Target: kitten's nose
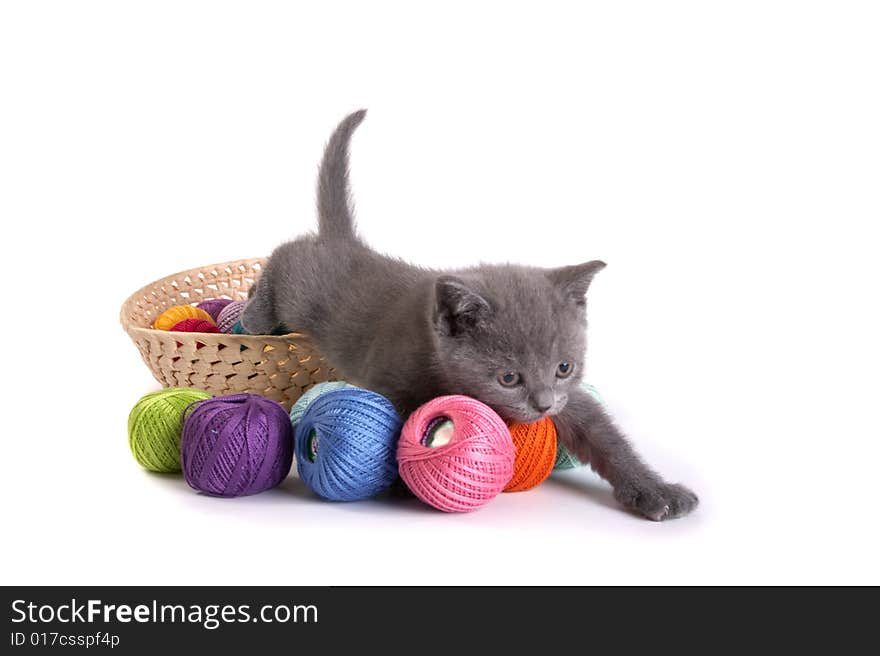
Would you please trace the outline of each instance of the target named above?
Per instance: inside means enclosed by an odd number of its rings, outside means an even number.
[[[547,389],[535,393],[532,398],[532,406],[539,412],[545,412],[551,408],[555,400],[554,394],[552,390]]]

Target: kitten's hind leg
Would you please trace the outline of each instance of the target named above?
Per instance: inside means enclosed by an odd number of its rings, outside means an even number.
[[[247,333],[255,335],[267,335],[272,333],[279,324],[272,299],[271,287],[264,278],[253,285],[249,291],[249,298],[241,318],[242,326]]]
[[[561,413],[553,418],[557,428],[559,440],[583,463],[589,463],[596,472],[611,483],[616,499],[625,506],[654,521],[659,521],[684,516],[697,507],[699,498],[683,485],[666,483],[660,476],[645,464],[599,403],[582,390],[574,390]]]

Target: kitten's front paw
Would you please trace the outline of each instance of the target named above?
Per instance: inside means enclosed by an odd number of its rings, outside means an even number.
[[[625,506],[654,521],[661,521],[681,517],[688,514],[697,507],[699,500],[696,494],[683,485],[658,482],[639,482],[639,483],[619,486],[615,491],[615,497]]]

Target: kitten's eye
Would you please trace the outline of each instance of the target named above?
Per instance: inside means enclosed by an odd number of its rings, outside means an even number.
[[[568,362],[562,362],[558,365],[556,374],[557,378],[564,379],[571,375],[574,369],[574,365]]]
[[[498,377],[498,380],[501,385],[505,387],[513,387],[519,384],[521,380],[521,374],[514,372],[506,372]]]

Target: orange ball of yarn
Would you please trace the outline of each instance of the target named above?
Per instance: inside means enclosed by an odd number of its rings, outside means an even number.
[[[159,330],[170,330],[179,323],[187,319],[200,319],[208,321],[213,325],[217,325],[206,311],[190,305],[179,305],[170,308],[157,317],[153,324],[153,328]]]
[[[557,437],[555,425],[548,416],[539,421],[529,424],[510,424],[510,431],[516,450],[513,476],[503,491],[507,492],[524,491],[535,487],[544,481],[551,473],[555,464],[557,447]]]

